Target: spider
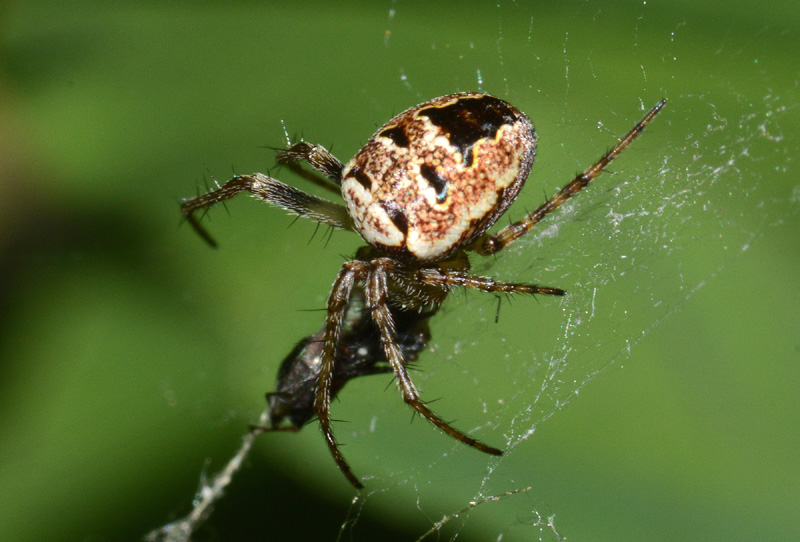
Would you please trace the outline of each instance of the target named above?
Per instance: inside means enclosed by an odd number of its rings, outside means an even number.
[[[359,249],[355,258],[343,264],[329,294],[318,367],[310,371],[315,375],[314,410],[333,458],[347,479],[358,489],[364,487],[343,457],[333,431],[329,403],[337,390],[349,377],[336,364],[350,358],[342,354],[343,329],[349,302],[354,291],[363,291],[364,305],[378,332],[381,346],[405,402],[419,414],[452,437],[487,454],[502,455],[502,451],[481,442],[450,425],[427,407],[408,373],[404,347],[397,341],[397,321],[410,314],[437,310],[452,289],[462,286],[490,293],[565,295],[562,289],[531,284],[502,282],[470,273],[469,251],[483,256],[495,254],[515,241],[598,176],[643,130],[667,103],[663,98],[631,130],[587,170],[577,176],[534,211],[492,234],[486,233],[516,198],[531,170],[536,150],[537,136],[530,119],[513,105],[485,93],[464,92],[435,98],[404,111],[382,126],[346,165],[324,148],[301,140],[278,153],[276,162],[297,168],[303,160],[341,190],[344,206],[296,189],[262,173],[238,175],[208,193],[182,201],[182,213],[199,235],[213,247],[216,243],[201,225],[196,213],[245,192],[296,215],[359,234],[368,245]],[[301,404],[300,395],[288,403]]]

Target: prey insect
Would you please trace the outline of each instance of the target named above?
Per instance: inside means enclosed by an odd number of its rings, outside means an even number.
[[[281,364],[278,374],[275,391],[267,394],[270,417],[270,427],[253,427],[254,430],[269,431],[295,431],[300,429],[314,416],[317,381],[320,372],[325,338],[325,325],[318,332],[299,341]],[[347,382],[357,377],[393,372],[391,366],[387,363],[381,343],[380,335],[374,323],[364,308],[363,291],[355,290],[350,300],[343,325],[331,380],[331,397],[335,397]],[[422,313],[405,311],[394,314],[395,338],[406,362],[416,361],[420,352],[426,348],[430,339],[428,320],[436,311]]]
[[[333,431],[330,415],[331,400],[349,378],[382,371],[381,366],[352,352],[355,345],[387,362],[405,402],[426,419],[452,437],[483,452],[500,456],[502,450],[485,444],[450,425],[427,407],[408,373],[407,360],[412,354],[415,333],[421,333],[425,314],[437,311],[451,290],[461,287],[496,293],[564,296],[564,289],[533,284],[504,282],[470,273],[470,251],[482,256],[495,254],[516,241],[554,210],[589,185],[643,130],[667,103],[661,99],[632,129],[585,171],[579,174],[533,212],[492,234],[487,232],[514,201],[528,177],[536,154],[537,135],[528,116],[510,104],[489,94],[465,92],[436,98],[404,111],[382,126],[346,165],[323,147],[301,141],[278,153],[277,162],[296,166],[304,161],[342,191],[343,205],[309,194],[262,173],[237,176],[208,193],[183,201],[182,211],[188,222],[211,246],[216,244],[200,223],[200,216],[210,207],[244,192],[302,217],[359,234],[367,244],[339,270],[328,298],[325,326],[285,361],[279,376],[278,392],[268,398],[276,420],[287,416],[292,424],[316,414],[328,447],[341,471],[356,488],[363,487],[342,455]],[[356,292],[363,296],[364,316],[348,323],[348,307]],[[361,334],[362,319],[374,328],[374,335]],[[303,365],[313,359],[313,366]]]

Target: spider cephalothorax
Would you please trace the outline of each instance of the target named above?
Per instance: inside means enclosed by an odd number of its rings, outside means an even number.
[[[436,98],[405,111],[383,125],[346,166],[321,146],[300,142],[278,153],[278,162],[294,166],[305,159],[315,170],[340,187],[345,206],[306,193],[261,173],[237,176],[211,192],[183,201],[182,213],[204,239],[214,244],[194,214],[244,191],[291,212],[334,227],[356,232],[369,244],[341,267],[328,298],[326,322],[322,331],[313,337],[315,350],[297,350],[284,363],[284,370],[297,369],[306,383],[270,400],[274,426],[294,408],[304,416],[309,410],[309,378],[315,378],[314,409],[334,459],[354,487],[363,487],[341,454],[332,429],[329,413],[331,399],[348,378],[382,371],[370,360],[347,349],[360,346],[374,350],[374,339],[359,335],[363,320],[346,321],[350,299],[361,298],[383,352],[406,402],[417,412],[451,436],[486,453],[497,455],[503,453],[457,430],[431,411],[422,400],[407,371],[405,356],[416,352],[413,345],[426,343],[423,314],[434,313],[454,287],[466,287],[488,292],[564,295],[564,290],[528,284],[498,282],[491,278],[471,274],[467,253],[494,254],[519,238],[558,206],[584,188],[633,140],[666,104],[665,99],[658,103],[612,149],[533,212],[493,234],[486,233],[515,199],[529,174],[536,152],[536,133],[527,115],[500,99],[483,93],[461,93]],[[285,372],[278,386],[293,382]]]

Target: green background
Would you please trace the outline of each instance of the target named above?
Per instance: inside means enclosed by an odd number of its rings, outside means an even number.
[[[283,121],[290,136],[322,143],[345,161],[390,116],[433,96],[479,88],[508,100],[531,115],[540,134],[540,155],[527,189],[511,212],[516,218],[593,160],[663,95],[671,100],[667,109],[601,181],[609,187],[585,194],[557,228],[476,269],[506,280],[539,281],[571,291],[568,300],[518,300],[502,307],[498,326],[492,296],[453,295],[434,323],[434,343],[420,361],[420,382],[440,413],[490,443],[512,448],[500,464],[458,446],[424,423],[414,422],[387,377],[352,381],[333,408],[347,457],[368,488],[352,507],[353,491],[335,467],[314,424],[298,434],[265,436],[196,540],[336,539],[346,518],[343,539],[413,540],[476,497],[532,485],[531,492],[483,505],[443,528],[442,538],[528,540],[556,536],[534,526],[536,514],[555,515],[556,529],[570,540],[795,540],[800,529],[799,268],[800,8],[796,3],[654,2],[464,3],[374,2],[335,7],[330,3],[8,3],[0,8],[0,372],[0,537],[4,540],[132,540],[188,510],[207,458],[212,472],[224,464],[264,405],[280,361],[300,338],[319,329],[325,297],[341,261],[360,245],[355,235],[337,233],[327,242],[308,225],[243,197],[212,213],[207,225],[221,246],[211,251],[179,220],[179,201],[236,172],[267,171],[303,189],[309,184],[274,163],[273,147],[284,146]],[[608,209],[626,214],[617,224]]]

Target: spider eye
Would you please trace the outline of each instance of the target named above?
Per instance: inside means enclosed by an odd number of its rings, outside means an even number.
[[[479,93],[461,93],[437,98],[411,108],[392,119],[379,130],[343,169],[342,194],[357,230],[368,243],[382,251],[421,262],[439,261],[462,249],[492,226],[517,196],[528,175],[535,156],[536,134],[529,118],[513,106],[493,96]]]

